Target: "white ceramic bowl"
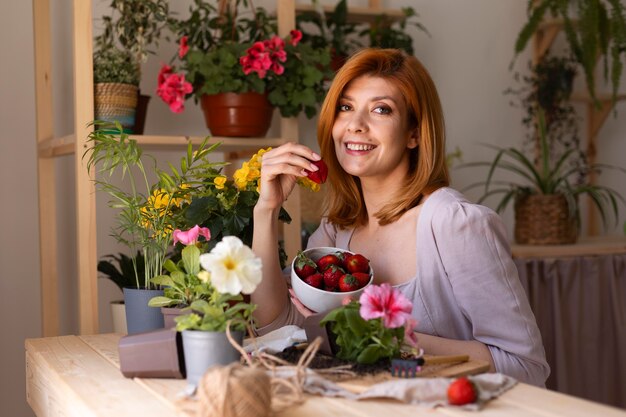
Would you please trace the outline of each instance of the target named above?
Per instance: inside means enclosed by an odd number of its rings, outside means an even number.
[[[365,286],[357,290],[349,292],[332,292],[316,288],[306,283],[295,273],[294,266],[295,258],[291,264],[291,284],[296,296],[306,307],[315,312],[326,312],[341,306],[343,301],[347,296],[354,300],[358,300],[361,294],[367,286],[371,285],[373,281],[373,271],[370,265],[370,280]],[[353,254],[353,252],[334,247],[319,247],[305,250],[304,254],[311,259],[316,261],[325,255],[334,253],[340,251]]]

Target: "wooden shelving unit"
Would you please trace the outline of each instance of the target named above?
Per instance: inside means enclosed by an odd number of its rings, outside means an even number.
[[[86,148],[86,140],[91,130],[88,123],[94,119],[92,45],[92,1],[73,0],[73,15],[74,133],[63,137],[54,137],[52,88],[51,83],[51,47],[50,0],[33,0],[34,37],[35,43],[36,103],[37,118],[36,133],[38,156],[41,292],[43,336],[59,335],[59,317],[57,255],[56,203],[57,199],[54,162],[57,156],[74,155],[77,231],[78,299],[79,328],[80,334],[93,334],[99,332],[97,274],[96,210],[94,179],[88,174],[82,156]],[[226,153],[241,153],[269,146],[275,147],[290,141],[299,141],[297,118],[284,119],[280,119],[280,138],[212,138],[211,142],[222,142],[220,149]],[[301,247],[301,237],[300,193],[297,188],[284,205],[292,218],[291,225],[285,225],[283,233],[286,252],[292,258]],[[143,135],[132,137],[147,148],[167,149],[184,147],[189,141],[199,144],[201,137]],[[286,36],[295,26],[296,5],[295,0],[276,0],[279,35]],[[350,8],[350,13],[357,20],[371,22],[375,17],[383,12],[391,17],[401,17],[401,11],[382,9],[379,0],[369,0],[369,8]],[[307,7],[298,5],[298,10]]]

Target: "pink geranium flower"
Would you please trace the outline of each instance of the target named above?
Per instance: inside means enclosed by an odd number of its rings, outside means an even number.
[[[195,245],[198,241],[199,237],[202,236],[207,240],[210,240],[211,236],[209,228],[196,226],[186,231],[182,231],[179,229],[174,230],[173,235],[173,240],[174,246],[178,241],[187,246],[191,245]]]
[[[360,310],[360,314],[363,319],[368,320],[378,318],[382,318],[383,324],[386,328],[395,328],[403,326],[411,317],[412,303],[398,290],[392,287],[388,284],[383,284],[379,286],[373,284],[365,289],[359,300],[361,305]]]
[[[157,94],[164,102],[168,104],[172,112],[179,113],[184,110],[184,104],[185,96],[193,91],[193,87],[189,82],[185,81],[185,77],[183,74],[179,74],[172,72],[172,67],[163,64],[158,76],[158,81]]]
[[[182,36],[179,42],[179,48],[178,55],[181,59],[186,55],[189,50],[188,41],[188,36]]]
[[[303,36],[301,31],[297,30],[291,30],[290,33],[291,38],[290,43],[294,46],[295,46],[299,43]]]

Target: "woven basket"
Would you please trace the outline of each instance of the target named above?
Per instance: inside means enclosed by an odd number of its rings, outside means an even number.
[[[518,244],[547,245],[570,244],[576,242],[578,235],[577,219],[571,216],[566,198],[562,194],[548,195],[533,194],[520,197],[515,201],[515,239]]]
[[[94,101],[95,119],[110,122],[119,121],[126,133],[132,133],[135,123],[135,114],[137,105],[138,93],[138,88],[132,84],[112,83],[97,83],[94,87]]]

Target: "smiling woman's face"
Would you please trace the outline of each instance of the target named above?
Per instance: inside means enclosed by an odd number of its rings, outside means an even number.
[[[338,161],[346,172],[364,179],[369,178],[378,178],[388,180],[392,178],[402,179],[406,174],[409,163],[407,150],[416,147],[418,143],[417,130],[409,131],[406,104],[399,90],[389,81],[381,77],[363,76],[350,82],[346,87],[339,101],[336,118],[332,131],[333,138]]]

